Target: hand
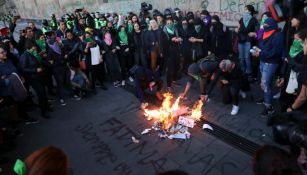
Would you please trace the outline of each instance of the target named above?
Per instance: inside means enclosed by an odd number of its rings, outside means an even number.
[[[183,39],[179,37],[180,38],[177,38],[178,43],[179,42],[182,42],[183,40]]]
[[[235,32],[238,33],[239,33],[239,28],[237,28],[239,27],[235,28]]]
[[[1,103],[5,100],[3,98],[0,98],[0,103]]]
[[[305,39],[304,44],[304,50],[303,48],[304,52],[304,55],[307,55],[307,39]]]
[[[201,95],[200,98],[201,101],[206,102],[208,99],[208,95]]]
[[[41,68],[37,68],[37,72],[39,73],[43,71],[43,69]]]
[[[148,103],[143,103],[145,102],[141,103],[141,109],[144,109],[142,110],[146,109],[147,106],[148,108]]]
[[[163,57],[163,55],[164,54],[160,53],[160,57]]]
[[[86,45],[86,49],[90,48],[92,45],[91,41],[90,43],[89,41]]]
[[[150,91],[153,91],[153,89],[156,83],[153,81],[152,83],[151,81],[149,85]]]
[[[190,37],[192,38],[189,38],[189,41],[193,43],[196,42],[194,37]]]
[[[188,99],[187,98],[185,93],[181,93],[179,96],[180,96],[180,98],[184,99]]]
[[[64,57],[66,60],[68,57],[67,53]]]
[[[113,49],[112,52],[115,53],[116,51],[116,49]]]
[[[101,57],[99,60],[99,63],[102,63],[103,61],[103,59]]]
[[[101,51],[101,54],[105,54],[106,53],[103,49],[103,51]]]
[[[54,64],[54,61],[52,60],[49,61],[50,64]]]
[[[230,83],[226,80],[221,80],[222,84],[226,85],[226,84]]]
[[[127,48],[126,47],[125,52],[129,52],[129,48]]]
[[[288,107],[287,112],[293,112],[293,111],[290,107],[289,109]]]
[[[259,57],[260,55],[260,51],[256,51],[254,55],[255,57]]]
[[[284,78],[281,78],[277,80],[276,85],[278,87],[282,87],[284,83]]]
[[[117,48],[115,49],[120,50],[120,47],[118,46],[115,47]]]
[[[173,42],[177,42],[177,38],[175,37],[174,37],[170,40]]]
[[[247,34],[249,35],[247,36],[252,37],[257,37],[257,34],[255,32],[251,32]]]

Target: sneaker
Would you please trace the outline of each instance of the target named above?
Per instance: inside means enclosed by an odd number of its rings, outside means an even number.
[[[279,99],[281,94],[281,92],[278,93],[273,96],[273,99]]]
[[[240,91],[239,93],[242,98],[245,99],[247,96],[245,92],[244,91]]]
[[[130,75],[129,80],[130,82],[134,82],[134,80]]]
[[[122,80],[121,85],[124,86],[125,86],[125,80]]]
[[[81,97],[77,96],[79,95],[75,95],[73,96],[74,100],[78,100],[77,101],[81,100]]]
[[[117,81],[113,83],[114,87],[119,87],[120,85],[119,81]]]
[[[39,123],[39,120],[32,118],[28,117],[30,118],[25,119],[25,124],[27,125],[31,124],[35,124]]]
[[[271,106],[269,107],[265,107],[263,111],[262,110],[261,115],[262,117],[266,117],[275,113],[275,111],[273,107]]]
[[[231,113],[231,115],[237,115],[239,110],[239,106],[233,105]]]
[[[66,106],[66,104],[64,100],[65,99],[60,99],[60,103],[62,106]]]

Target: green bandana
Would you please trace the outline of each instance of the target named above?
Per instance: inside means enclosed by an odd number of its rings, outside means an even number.
[[[199,33],[201,29],[201,25],[195,25],[195,30],[198,34]]]
[[[72,29],[74,24],[74,21],[69,20],[69,22],[68,20],[66,24],[68,29]]]
[[[133,30],[133,25],[132,24],[128,24],[128,31],[130,34]]]
[[[166,29],[169,34],[174,35],[175,31],[175,27],[174,24],[170,24],[172,25],[166,25]]]
[[[26,167],[24,162],[19,159],[17,159],[13,169],[16,174],[19,175],[25,175],[26,173]]]
[[[85,38],[85,40],[84,40],[86,43],[95,41],[91,38]]]
[[[107,25],[107,21],[105,20],[100,20],[100,25],[101,27],[105,27]]]
[[[260,22],[260,26],[263,26],[265,21],[267,18],[262,18]]]
[[[41,50],[45,52],[46,50],[46,44],[45,40],[36,40],[36,43]]]
[[[36,58],[36,60],[40,63],[42,63],[42,59],[41,56],[36,52],[38,51],[27,50],[28,54],[29,53]]]
[[[128,44],[128,37],[126,32],[124,31],[120,31],[119,33],[119,37],[121,42],[126,45]]]
[[[291,58],[293,58],[299,54],[299,53],[303,51],[303,41],[299,40],[294,40],[292,46],[291,46],[289,54]]]

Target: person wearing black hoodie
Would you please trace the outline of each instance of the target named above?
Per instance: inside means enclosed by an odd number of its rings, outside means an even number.
[[[275,73],[278,67],[281,62],[284,47],[283,44],[283,34],[279,31],[277,23],[273,18],[267,18],[264,23],[264,33],[262,38],[259,42],[259,47],[260,49],[256,51],[255,56],[260,58],[261,85],[264,92],[264,100],[265,108],[260,115],[267,116],[275,112],[272,103],[273,96],[272,91],[272,84]]]
[[[196,18],[193,24],[189,24],[194,27],[191,28],[193,28],[191,36],[189,39],[189,41],[191,44],[191,50],[192,60],[193,62],[197,62],[199,59],[205,57],[204,48],[205,33],[204,31],[203,22],[198,18]]]
[[[182,41],[180,45],[180,52],[182,55],[184,60],[183,65],[183,71],[186,72],[187,72],[188,67],[192,62],[191,45],[191,44],[189,41],[190,36],[191,38],[192,30],[194,30],[190,25],[189,27],[188,22],[186,18],[183,18],[181,22],[181,25],[178,25],[178,33],[181,38],[182,38]]]
[[[213,15],[215,16],[212,16],[212,24],[210,28],[210,52],[215,54],[219,59],[225,59],[231,52],[231,42],[229,30],[226,26],[222,23],[217,15]]]
[[[136,22],[136,23],[133,24],[134,28],[134,29],[132,33],[132,40],[133,42],[132,47],[134,58],[135,64],[138,65],[142,66],[146,68],[148,68],[149,67],[147,53],[146,55],[145,38],[145,32],[141,30],[140,25],[140,24]]]

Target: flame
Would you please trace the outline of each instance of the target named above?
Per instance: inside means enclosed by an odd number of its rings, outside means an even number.
[[[157,121],[162,124],[162,128],[166,130],[172,127],[175,123],[178,116],[181,115],[188,113],[188,108],[184,106],[180,106],[180,103],[181,97],[177,98],[173,104],[172,102],[173,98],[174,98],[172,94],[170,93],[165,93],[164,95],[163,93],[164,99],[162,103],[162,107],[154,110],[144,109],[144,113],[145,117],[149,120],[153,119]],[[194,104],[191,115],[191,118],[195,120],[200,120],[202,112],[201,111],[202,105],[203,107],[203,102],[200,100]]]
[[[194,104],[191,115],[191,118],[197,121],[198,121],[201,119],[202,113],[202,109],[201,111],[203,104],[202,100],[200,100]]]

